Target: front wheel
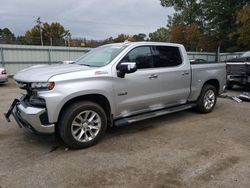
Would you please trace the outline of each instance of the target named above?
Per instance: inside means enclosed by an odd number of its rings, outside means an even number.
[[[97,104],[92,102],[86,101],[79,101],[67,107],[60,117],[59,125],[59,133],[62,139],[69,147],[79,149],[91,146],[97,143],[104,134],[106,130],[107,126],[107,119],[105,111]]]
[[[215,87],[211,85],[204,85],[202,89],[201,93],[197,102],[196,110],[201,113],[207,113],[211,112],[214,108],[216,104],[217,100],[217,91]]]

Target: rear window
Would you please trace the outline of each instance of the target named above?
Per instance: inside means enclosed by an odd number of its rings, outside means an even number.
[[[178,47],[162,46],[152,46],[153,57],[154,65],[155,68],[160,67],[172,67],[177,66],[182,64],[182,60],[180,52]]]

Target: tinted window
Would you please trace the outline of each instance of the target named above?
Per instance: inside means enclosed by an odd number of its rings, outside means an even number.
[[[153,63],[152,58],[150,47],[137,47],[131,51],[123,58],[122,62],[136,62],[138,70],[139,69],[151,68],[153,67]]]
[[[153,49],[153,53],[154,67],[170,67],[177,66],[181,64],[182,64],[182,59],[180,54],[179,49],[178,47],[160,46],[153,46],[152,49]]]

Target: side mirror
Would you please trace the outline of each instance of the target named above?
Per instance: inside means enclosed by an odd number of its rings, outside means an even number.
[[[124,78],[126,73],[127,74],[133,73],[137,71],[137,67],[135,62],[122,62],[117,68],[118,72],[117,73],[118,77]]]

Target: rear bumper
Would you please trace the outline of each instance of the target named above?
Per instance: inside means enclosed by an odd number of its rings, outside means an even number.
[[[4,75],[0,75],[0,83],[7,82],[8,81],[8,77],[5,73]]]
[[[43,124],[41,120],[42,115],[47,112],[45,108],[40,108],[27,106],[24,104],[21,103],[17,104],[13,110],[13,113],[12,113],[16,121],[20,127],[24,127],[29,129],[31,131],[38,134],[53,134],[55,131],[55,126],[54,124],[50,124],[44,125]]]

